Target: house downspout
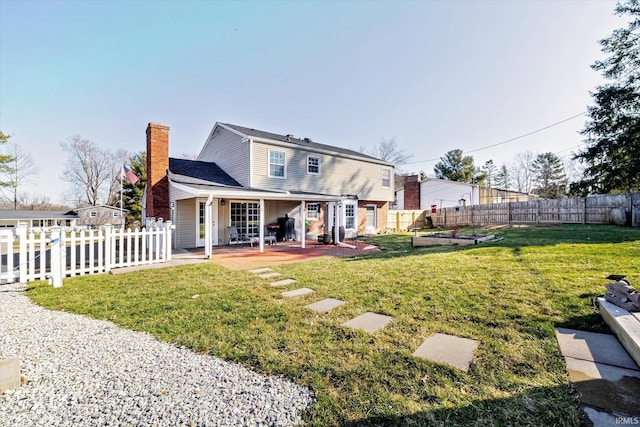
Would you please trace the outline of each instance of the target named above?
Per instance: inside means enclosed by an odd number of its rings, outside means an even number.
[[[249,165],[249,174],[248,179],[249,187],[252,188],[253,186],[253,140],[250,136],[248,139]]]

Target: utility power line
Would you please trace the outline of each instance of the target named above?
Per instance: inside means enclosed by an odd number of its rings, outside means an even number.
[[[557,122],[551,124],[533,131],[526,133],[516,137],[512,138],[493,144],[479,148],[467,151],[464,153],[473,153],[505,144],[524,138],[543,131],[558,125],[582,116],[588,112],[584,111],[583,112]],[[404,164],[413,164],[430,162],[439,160],[442,158],[434,158],[426,160],[418,161],[408,162]]]

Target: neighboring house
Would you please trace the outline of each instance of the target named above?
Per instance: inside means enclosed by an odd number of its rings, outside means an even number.
[[[242,234],[259,237],[264,234],[265,225],[275,226],[278,239],[296,237],[304,244],[305,237],[320,235],[344,228],[346,237],[354,237],[359,234],[380,232],[386,228],[389,203],[393,200],[394,164],[354,151],[313,142],[309,139],[271,133],[229,124],[216,123],[196,160],[169,158],[169,126],[150,123],[147,128],[147,183],[143,206],[143,218],[156,218],[171,219],[176,226],[174,242],[176,247],[185,248],[227,244],[229,239],[228,226],[234,227]]]
[[[122,216],[120,209],[112,206],[101,205],[96,206],[77,208],[67,211],[29,210],[0,210],[0,228],[13,228],[17,227],[19,223],[25,223],[29,228],[42,229],[47,229],[56,226],[62,227],[67,229],[88,228],[97,228],[107,224],[119,227],[122,225]]]
[[[450,207],[524,201],[535,200],[538,196],[519,192],[482,187],[476,184],[472,184],[435,178],[426,178],[420,181],[418,174],[407,177],[403,190],[396,190],[396,210],[430,210]]]
[[[0,228],[6,228],[15,229],[19,223],[24,223],[30,228],[47,228],[55,226],[68,227],[73,227],[77,226],[78,216],[74,211],[59,211],[37,210],[0,210]]]
[[[95,228],[106,225],[111,225],[117,227],[122,227],[124,223],[123,219],[127,210],[121,210],[120,208],[106,205],[100,205],[96,206],[92,206],[79,208],[75,208],[73,212],[77,213],[78,218],[77,225],[82,227]]]

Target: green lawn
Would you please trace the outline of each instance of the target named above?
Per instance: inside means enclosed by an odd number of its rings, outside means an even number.
[[[149,332],[158,338],[242,364],[262,373],[281,375],[313,389],[318,402],[304,417],[309,425],[461,425],[579,425],[577,406],[554,334],[555,325],[604,332],[608,330],[592,306],[592,298],[603,293],[607,274],[626,274],[632,285],[640,283],[640,229],[605,226],[558,226],[491,230],[504,240],[475,246],[411,248],[409,234],[384,235],[369,239],[384,250],[366,257],[310,261],[272,267],[298,283],[277,289],[247,272],[232,271],[210,264],[141,271],[123,275],[97,275],[65,280],[61,290],[36,283],[29,291],[30,298],[44,306],[110,320],[126,328]],[[411,355],[425,338],[439,331],[481,341],[469,373],[415,358]],[[373,335],[340,327],[341,323],[368,311],[394,316],[393,324]],[[304,309],[304,305],[328,297],[342,299],[348,303],[323,316]],[[311,287],[315,294],[294,299],[283,299],[279,293],[299,287]]]

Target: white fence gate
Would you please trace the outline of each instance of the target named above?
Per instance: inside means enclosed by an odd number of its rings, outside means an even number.
[[[11,283],[17,281],[24,283],[35,280],[50,280],[54,286],[61,286],[62,278],[82,275],[108,272],[114,268],[166,262],[171,260],[171,244],[172,226],[171,221],[157,222],[144,229],[127,230],[115,229],[108,224],[97,230],[65,231],[55,227],[47,231],[33,231],[22,225],[17,227],[15,233],[10,230],[0,230],[0,283]]]

